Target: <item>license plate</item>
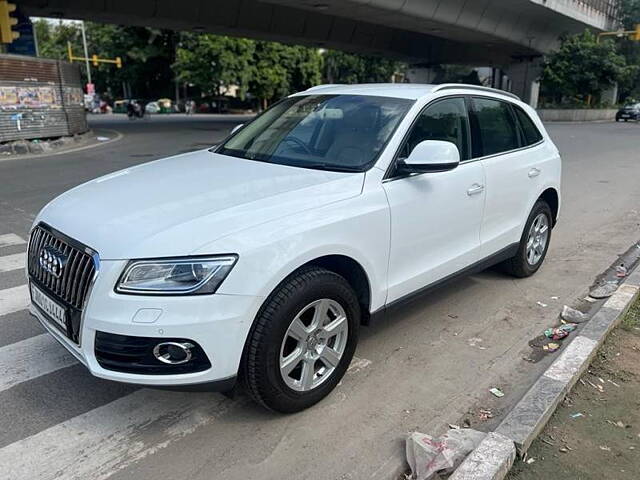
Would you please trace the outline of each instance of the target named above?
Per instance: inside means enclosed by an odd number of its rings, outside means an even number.
[[[628,114],[622,114],[621,117],[624,118],[628,118],[631,116]]]
[[[48,315],[49,319],[52,320],[66,332],[67,331],[66,318],[66,309],[53,300],[33,284],[31,284],[31,296],[33,303],[39,307],[44,312]]]

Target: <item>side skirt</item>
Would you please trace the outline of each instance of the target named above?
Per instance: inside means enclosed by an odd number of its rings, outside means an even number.
[[[445,277],[400,298],[371,313],[367,325],[370,325],[381,320],[388,314],[437,289],[452,282],[457,279],[482,271],[503,261],[515,256],[519,247],[519,243],[515,243],[459,271]]]

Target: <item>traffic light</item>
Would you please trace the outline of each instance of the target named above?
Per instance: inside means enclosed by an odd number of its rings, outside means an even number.
[[[21,35],[11,29],[18,23],[18,20],[10,15],[12,13],[16,10],[16,5],[5,0],[0,0],[0,43],[11,43],[18,38]]]
[[[640,41],[640,24],[636,24],[635,26],[635,30],[631,35],[631,40],[638,41]]]
[[[121,57],[117,56],[119,57],[116,57],[116,64],[117,68],[122,68],[122,62]]]

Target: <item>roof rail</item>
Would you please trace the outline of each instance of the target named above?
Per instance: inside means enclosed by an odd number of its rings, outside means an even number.
[[[313,86],[305,90],[305,91],[309,92],[310,91],[314,91],[337,86],[342,86],[345,84],[323,84],[319,85]]]
[[[518,96],[510,92],[498,89],[487,87],[475,85],[461,84],[450,83],[448,84],[444,84],[436,85],[432,91],[435,92],[452,89],[461,89],[474,90],[488,92],[497,94],[501,94],[515,99],[520,100]]]

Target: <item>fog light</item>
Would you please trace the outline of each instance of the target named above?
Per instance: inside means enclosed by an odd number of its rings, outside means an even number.
[[[192,357],[192,353],[191,349],[195,346],[193,344],[186,342],[164,342],[156,345],[153,350],[154,357],[161,362],[168,364],[177,365],[187,363]]]

